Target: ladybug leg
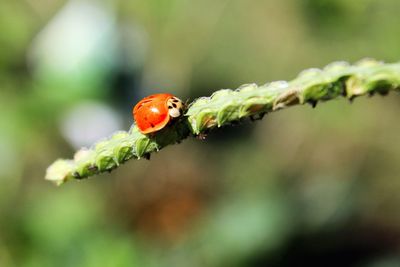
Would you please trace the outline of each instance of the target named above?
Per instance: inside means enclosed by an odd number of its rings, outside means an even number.
[[[311,99],[307,101],[312,107],[313,108],[315,108],[317,105],[318,101],[313,99]]]
[[[207,136],[207,133],[201,133],[199,134],[195,137],[199,140],[205,140]]]
[[[143,156],[144,159],[149,160],[150,160],[151,156],[151,154],[149,153],[145,153]]]

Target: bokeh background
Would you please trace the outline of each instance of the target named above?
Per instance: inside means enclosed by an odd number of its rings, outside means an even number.
[[[236,88],[242,84],[254,82],[261,84],[274,80],[293,79],[300,70],[311,67],[321,67],[335,60],[356,61],[364,57],[372,57],[389,62],[400,61],[400,0],[287,0],[283,1],[207,0],[142,0],[17,0],[0,2],[0,267],[66,266],[100,267],[131,266],[211,266],[356,266],[381,267],[400,266],[400,125],[398,121],[400,97],[393,93],[385,97],[359,98],[352,104],[342,99],[321,104],[314,110],[307,106],[295,107],[272,114],[260,121],[217,130],[204,141],[189,139],[179,145],[171,146],[152,156],[150,161],[131,161],[111,173],[57,187],[44,180],[46,167],[59,157],[70,158],[78,147],[87,146],[117,130],[128,129],[132,123],[131,108],[143,96],[157,92],[170,92],[184,99],[193,99],[221,88]]]

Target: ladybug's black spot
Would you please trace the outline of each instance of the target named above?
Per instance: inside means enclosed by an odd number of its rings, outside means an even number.
[[[151,127],[154,128],[156,126],[152,123],[150,123]]]
[[[168,109],[172,109],[172,106],[168,106]]]
[[[172,101],[175,103],[178,103],[180,101],[174,98]]]
[[[172,106],[175,108],[178,106],[174,103],[172,103]]]

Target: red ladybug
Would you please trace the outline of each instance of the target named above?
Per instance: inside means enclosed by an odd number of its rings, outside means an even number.
[[[183,102],[179,99],[171,94],[165,93],[161,93],[148,96],[139,101],[134,107],[132,113],[137,126],[141,133],[146,134],[152,133],[158,131],[162,129],[172,120],[179,117],[183,114]]]

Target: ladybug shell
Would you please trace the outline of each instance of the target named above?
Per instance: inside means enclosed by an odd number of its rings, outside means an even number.
[[[148,96],[139,101],[135,106],[133,110],[133,116],[137,126],[142,134],[146,134],[158,131],[165,127],[171,119],[168,108],[167,103],[168,100],[174,97],[172,94],[165,93],[161,93]]]

